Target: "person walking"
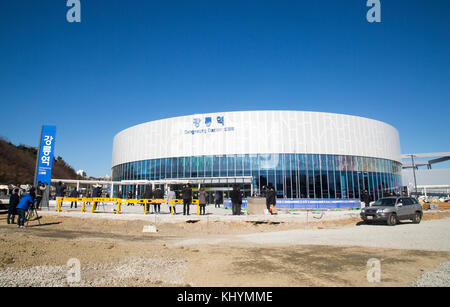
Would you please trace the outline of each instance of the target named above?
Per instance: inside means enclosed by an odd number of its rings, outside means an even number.
[[[21,198],[16,208],[17,210],[18,217],[17,222],[18,227],[21,228],[25,228],[24,224],[25,220],[26,213],[28,210],[30,205],[32,205],[35,201],[32,196],[35,188],[31,188],[29,192],[24,194]]]
[[[369,194],[367,189],[365,189],[363,194],[361,196],[361,201],[364,203],[365,207],[369,207],[370,205],[371,199],[371,195]]]
[[[236,185],[234,185],[232,191],[230,192],[230,196],[232,204],[232,214],[235,215],[240,215],[241,213],[242,196],[239,187]]]
[[[9,203],[8,213],[7,218],[7,224],[14,224],[15,216],[17,214],[16,210],[16,206],[17,206],[20,200],[19,193],[18,195],[19,189],[17,188],[15,188],[10,196]]]
[[[183,215],[189,215],[190,207],[190,205],[192,201],[192,190],[189,185],[190,184],[186,184],[182,191],[183,207]]]
[[[276,193],[274,187],[270,187],[267,193],[266,200],[266,204],[267,202],[268,209],[271,214],[274,214],[274,210],[276,206]]]
[[[199,190],[198,198],[199,202],[200,211],[200,215],[204,215],[207,213],[205,212],[207,201],[208,203],[208,195],[206,191],[205,191],[202,186]]]

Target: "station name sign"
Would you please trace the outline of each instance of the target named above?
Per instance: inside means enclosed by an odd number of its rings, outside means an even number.
[[[210,116],[206,116],[202,118],[193,118],[193,129],[184,130],[184,134],[203,134],[210,133],[225,132],[234,131],[235,127],[225,126],[225,120],[224,116],[218,116],[214,117]]]
[[[37,168],[36,185],[40,180],[40,182],[50,184],[51,178],[54,149],[56,130],[56,126],[46,126],[42,126],[39,153],[37,164]]]

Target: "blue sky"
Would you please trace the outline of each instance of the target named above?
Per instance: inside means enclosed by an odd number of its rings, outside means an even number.
[[[140,123],[163,118],[196,113],[244,110],[287,109],[341,113],[372,118],[389,123],[399,130],[403,153],[412,153],[450,151],[450,125],[448,121],[450,104],[450,0],[399,0],[381,1],[381,23],[369,23],[366,19],[366,0],[324,1],[207,0],[163,1],[81,0],[81,23],[68,23],[66,19],[66,0],[15,0],[0,2],[0,104],[3,110],[0,125],[0,134],[16,144],[37,146],[41,124],[57,125],[57,131],[55,155],[60,155],[75,169],[85,169],[90,176],[110,174],[113,136],[121,130]]]

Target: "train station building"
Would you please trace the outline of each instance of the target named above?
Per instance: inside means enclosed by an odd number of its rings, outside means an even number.
[[[112,159],[112,181],[123,183],[114,187],[113,196],[124,197],[131,190],[135,196],[142,195],[146,183],[176,184],[188,182],[194,186],[201,185],[209,191],[229,191],[233,184],[238,184],[246,196],[259,195],[263,186],[274,186],[279,198],[303,199],[359,199],[361,192],[367,189],[374,199],[381,198],[384,192],[397,191],[401,186],[402,161],[398,131],[390,125],[376,120],[355,116],[329,113],[296,111],[240,111],[189,115],[146,122],[121,131],[114,137]]]

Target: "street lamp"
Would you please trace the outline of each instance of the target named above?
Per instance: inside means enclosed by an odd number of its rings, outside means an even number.
[[[417,197],[417,184],[416,179],[415,168],[415,164],[414,159],[415,155],[411,154],[410,156],[412,161],[413,175],[414,177],[414,181],[415,193]]]

